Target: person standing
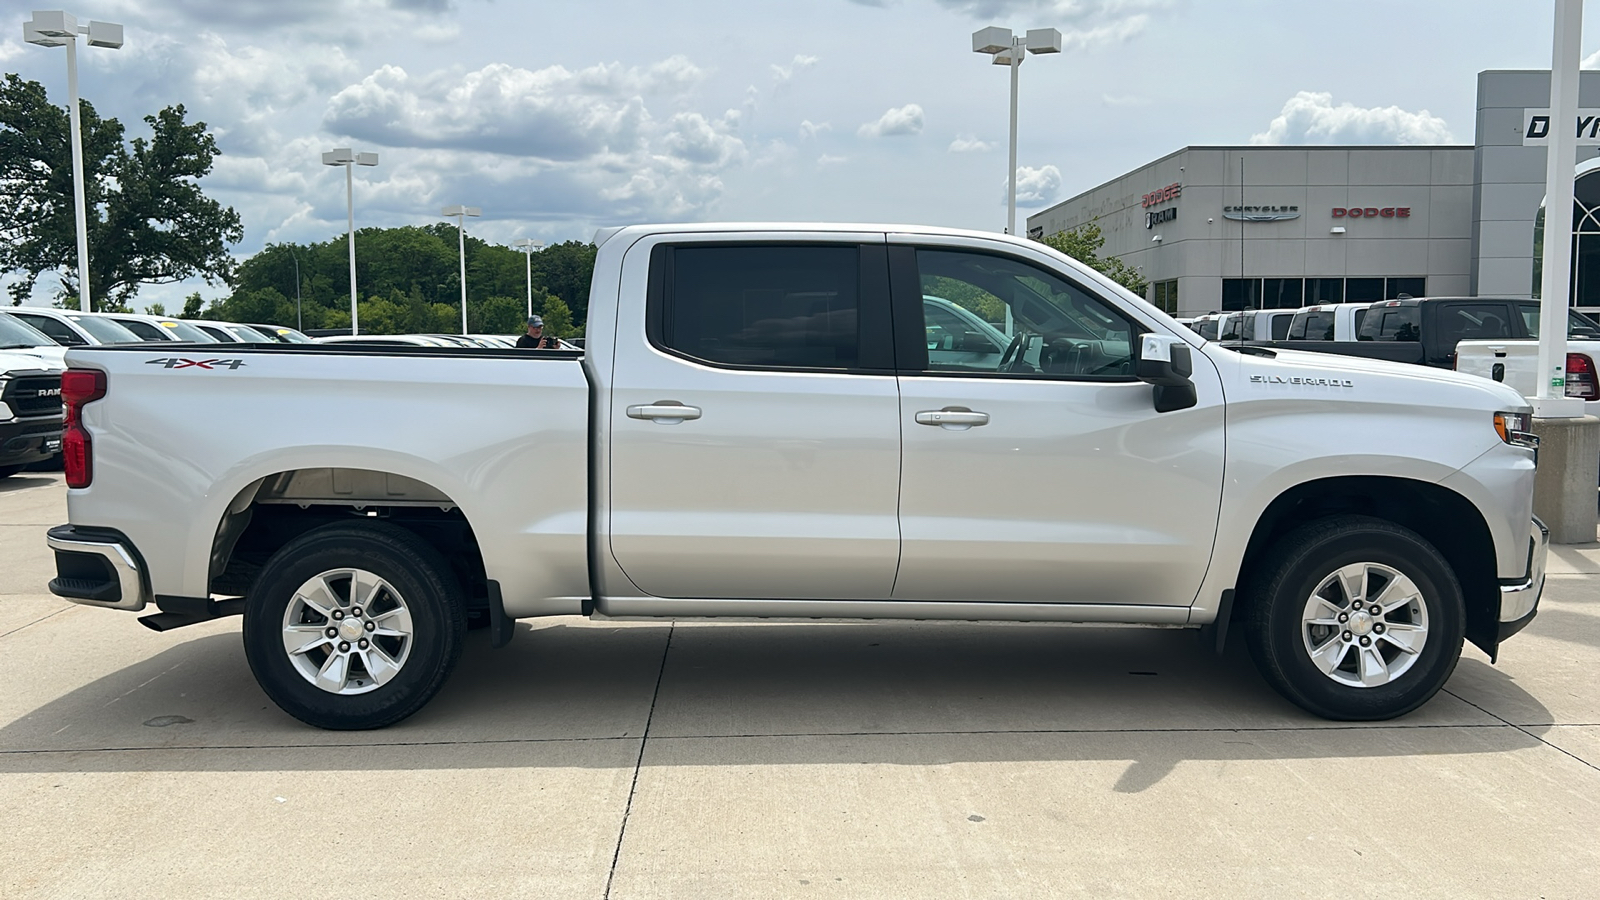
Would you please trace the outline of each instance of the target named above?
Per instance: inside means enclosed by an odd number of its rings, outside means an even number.
[[[525,334],[519,337],[515,346],[520,349],[560,349],[559,339],[553,336],[544,336],[542,318],[536,314],[527,318],[527,330]]]

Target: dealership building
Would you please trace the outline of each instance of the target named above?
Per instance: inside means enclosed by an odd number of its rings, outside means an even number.
[[[1549,80],[1548,71],[1485,71],[1478,75],[1475,144],[1454,146],[1189,146],[1027,218],[1028,235],[1038,237],[1096,223],[1106,239],[1102,253],[1136,268],[1151,283],[1146,297],[1178,316],[1251,308],[1293,308],[1313,303],[1373,301],[1401,296],[1536,296],[1536,232],[1542,232]],[[1599,70],[1581,76],[1573,274],[1575,306],[1600,310],[1600,110]]]

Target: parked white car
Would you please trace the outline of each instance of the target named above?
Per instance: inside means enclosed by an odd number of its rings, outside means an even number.
[[[64,381],[69,522],[48,532],[60,575],[49,589],[82,604],[131,611],[159,608],[142,620],[159,631],[242,612],[243,651],[263,691],[286,712],[321,728],[380,728],[419,710],[440,688],[461,653],[468,615],[486,618],[492,647],[511,640],[513,619],[535,617],[973,619],[1208,627],[1219,644],[1235,622],[1267,682],[1303,709],[1334,719],[1383,719],[1412,711],[1440,690],[1468,640],[1490,655],[1537,613],[1548,535],[1532,514],[1534,459],[1527,402],[1506,386],[1445,370],[1259,347],[1246,355],[1206,341],[1092,269],[1037,242],[991,233],[905,226],[695,224],[611,229],[598,235],[584,354],[348,342],[228,348],[227,359],[179,359],[148,346],[71,349]],[[1002,350],[946,359],[929,346],[933,288],[1001,313],[1009,338]]]
[[[23,323],[41,332],[63,347],[140,342],[140,338],[125,327],[101,314],[39,307],[15,307],[7,311]]]
[[[121,313],[101,314],[131,331],[141,340],[147,342],[157,341],[203,343],[218,343],[218,339],[183,320],[161,316]]]

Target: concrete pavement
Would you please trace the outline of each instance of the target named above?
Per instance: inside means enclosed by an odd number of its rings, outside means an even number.
[[[42,531],[66,518],[60,477],[31,474],[0,481],[0,893],[0,897],[215,896],[780,897],[1330,896],[1593,897],[1600,889],[1600,544],[1558,548],[1540,618],[1504,648],[1496,667],[1470,647],[1444,694],[1400,722],[1350,726],[1310,719],[1262,684],[1237,640],[1219,660],[1191,632],[992,624],[831,623],[797,624],[614,623],[561,619],[522,624],[511,646],[492,652],[478,631],[450,684],[422,713],[386,731],[316,732],[280,713],[253,684],[231,620],[156,635],[129,615],[65,605],[43,590],[53,570]]]

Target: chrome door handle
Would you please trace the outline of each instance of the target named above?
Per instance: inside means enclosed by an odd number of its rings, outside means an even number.
[[[918,424],[936,426],[972,427],[988,424],[990,417],[987,413],[974,411],[959,407],[948,407],[944,409],[920,411],[915,414],[915,420]]]
[[[666,424],[672,424],[686,420],[700,419],[702,412],[700,408],[686,405],[673,401],[661,401],[654,404],[627,406],[626,411],[627,416],[634,419],[653,420]]]

